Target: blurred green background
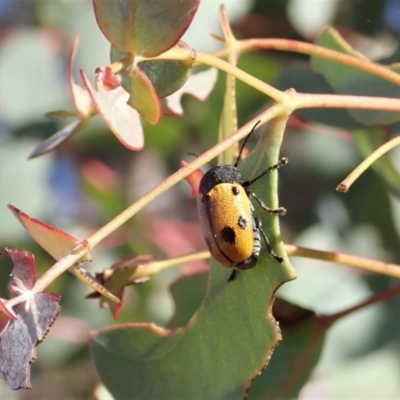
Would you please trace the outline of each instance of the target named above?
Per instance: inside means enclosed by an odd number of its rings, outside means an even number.
[[[95,68],[108,64],[109,45],[96,26],[91,0],[54,1],[0,0],[0,247],[8,246],[29,250],[36,255],[39,275],[53,264],[53,260],[31,240],[5,206],[10,203],[32,216],[57,226],[80,238],[86,237],[179,167],[180,159],[189,160],[188,152],[199,154],[215,143],[223,99],[224,77],[221,73],[216,89],[204,104],[188,97],[184,99],[185,116],[178,118],[165,118],[155,127],[144,122],[146,147],[136,154],[124,148],[98,117],[74,138],[53,153],[31,160],[26,159],[35,146],[63,126],[42,116],[50,110],[72,109],[66,74],[69,49],[75,34],[82,35],[74,66],[93,78]],[[373,171],[367,171],[345,195],[336,193],[335,186],[363,159],[350,131],[357,126],[344,112],[297,114],[301,120],[292,120],[286,134],[281,154],[290,158],[290,165],[280,171],[280,203],[288,209],[288,215],[281,220],[284,241],[318,249],[340,251],[400,263],[399,229],[400,225],[399,186],[389,189]],[[300,398],[336,399],[341,398],[400,398],[399,299],[365,309],[340,321],[329,332],[321,360],[312,378],[302,391]],[[235,1],[224,2],[237,38],[274,37],[311,41],[326,24],[333,24],[355,48],[374,59],[386,58],[396,52],[400,29],[400,0],[277,0]],[[84,298],[91,290],[70,274],[64,274],[49,289],[62,295],[62,312],[47,339],[38,349],[38,359],[32,368],[32,390],[13,392],[0,381],[0,397],[6,399],[86,399],[91,397],[98,381],[88,353],[86,332],[115,323],[107,310],[100,309],[95,301]],[[162,259],[206,248],[198,224],[195,201],[190,198],[190,186],[183,182],[152,203],[93,251],[94,261],[88,268],[93,272],[109,266],[118,258],[153,253]],[[294,303],[323,314],[339,311],[365,299],[373,293],[396,284],[396,280],[314,260],[292,259],[299,278],[280,289],[280,295]],[[186,270],[177,268],[159,274],[149,282],[126,291],[123,313],[119,321],[153,321],[164,327],[168,324],[174,309],[168,287]],[[275,52],[260,52],[242,57],[240,67],[263,80],[283,88],[295,87],[307,92],[316,82],[301,79],[298,68],[308,68],[305,56]],[[191,47],[201,51],[215,51],[220,45],[208,34],[220,32],[217,2],[203,0],[191,27],[184,38]],[[242,125],[269,104],[263,95],[238,82],[237,97],[239,120]],[[5,297],[11,263],[4,257],[1,262],[1,296]],[[385,129],[386,139],[396,135],[399,125]],[[398,150],[390,154],[393,163],[399,167]],[[206,270],[206,262],[184,267]]]

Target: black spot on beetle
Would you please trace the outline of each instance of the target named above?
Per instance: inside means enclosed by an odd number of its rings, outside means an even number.
[[[236,236],[234,231],[231,227],[227,226],[221,230],[221,236],[222,240],[230,244],[234,244]]]
[[[233,195],[237,196],[238,194],[239,196],[240,191],[238,187],[236,186],[232,186],[232,191]]]
[[[247,226],[247,221],[245,217],[241,216],[240,216],[238,220],[238,225],[241,229],[245,229]]]

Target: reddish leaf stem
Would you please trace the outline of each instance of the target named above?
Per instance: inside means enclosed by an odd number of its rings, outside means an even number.
[[[337,187],[336,190],[339,192],[346,193],[350,187],[360,175],[364,172],[378,159],[386,153],[396,147],[400,145],[400,136],[397,136],[384,144],[372,153],[351,172]]]
[[[392,82],[400,86],[400,75],[387,67],[373,62],[365,58],[360,58],[349,55],[314,44],[294,40],[273,38],[265,39],[259,38],[238,41],[238,46],[242,54],[248,52],[256,50],[266,50],[270,49],[275,50],[293,52],[319,57],[344,64],[370,73]],[[220,57],[227,56],[229,49],[224,49],[214,54]]]
[[[289,244],[285,244],[285,249],[289,256],[297,256],[310,258],[329,261],[343,264],[371,272],[378,273],[396,278],[400,278],[400,265],[379,261],[357,256],[342,253],[316,250]]]
[[[370,297],[370,298],[344,310],[330,315],[324,315],[319,317],[319,318],[327,329],[330,326],[335,322],[340,319],[364,308],[377,303],[389,300],[400,295],[400,284],[392,288],[386,289]]]

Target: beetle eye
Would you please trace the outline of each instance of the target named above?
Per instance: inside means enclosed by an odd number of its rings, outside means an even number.
[[[238,196],[240,192],[238,187],[236,186],[232,186],[232,191],[233,195],[237,196],[237,194]]]

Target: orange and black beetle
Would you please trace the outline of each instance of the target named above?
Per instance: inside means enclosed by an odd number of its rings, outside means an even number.
[[[268,168],[252,180],[245,180],[237,168],[243,149],[248,138],[255,129],[255,126],[245,140],[240,150],[236,163],[232,165],[218,165],[207,172],[201,179],[197,203],[200,220],[207,246],[212,256],[225,267],[234,269],[228,280],[234,280],[236,270],[244,270],[254,267],[257,263],[260,255],[261,247],[260,235],[262,236],[270,256],[279,262],[283,263],[283,258],[275,254],[266,236],[261,227],[261,221],[254,214],[254,209],[249,197],[254,198],[264,210],[272,214],[285,215],[286,211],[282,206],[274,210],[268,207],[248,188],[255,182],[267,174],[288,163],[288,158],[282,158],[274,165]]]

